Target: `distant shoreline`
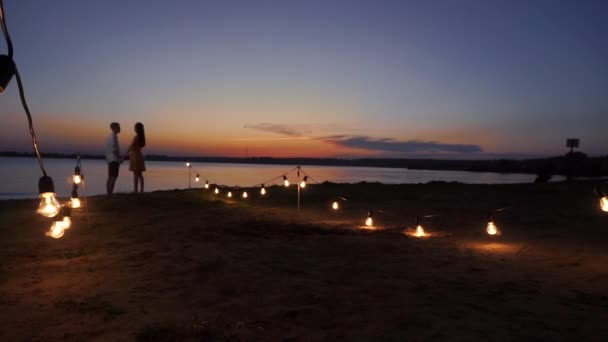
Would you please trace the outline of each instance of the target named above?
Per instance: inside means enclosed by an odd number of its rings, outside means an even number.
[[[146,161],[217,163],[272,165],[340,166],[355,167],[402,168],[416,170],[456,171],[506,173],[535,174],[546,173],[554,175],[566,175],[569,169],[574,168],[576,176],[591,177],[599,177],[608,176],[608,157],[587,157],[581,153],[575,153],[570,164],[565,156],[521,160],[505,159],[483,160],[450,160],[428,159],[395,159],[383,158],[375,159],[371,158],[349,159],[327,158],[288,158],[254,157],[245,158],[231,157],[204,157],[188,156],[146,155]],[[0,157],[16,157],[21,158],[36,156],[32,153],[10,152],[0,152]],[[77,154],[47,153],[44,158],[73,159],[77,158]],[[99,160],[106,158],[102,155],[80,154],[81,159]]]

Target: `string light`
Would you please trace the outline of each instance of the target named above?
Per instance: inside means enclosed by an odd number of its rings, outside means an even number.
[[[601,209],[605,212],[608,212],[608,197],[605,196],[600,199],[600,205]]]
[[[81,170],[79,166],[76,166],[74,171],[73,178],[73,183],[76,184],[80,184],[82,181]]]
[[[339,205],[337,201],[334,201],[332,204],[332,209],[337,210],[339,209]]]
[[[191,166],[190,162],[187,162],[186,165],[188,167],[190,167]]]
[[[266,194],[266,190],[264,185],[262,184],[261,188],[260,193],[262,196]]]
[[[227,197],[231,198],[232,196],[232,194],[230,190],[227,195]]]
[[[219,189],[216,187],[214,191],[215,194],[219,194]]]
[[[595,188],[595,192],[598,197],[601,210],[605,212],[608,212],[608,198],[604,192],[598,188]]]
[[[205,183],[204,188],[207,189],[209,188],[209,184],[208,179]]]
[[[72,209],[73,208],[80,208],[81,206],[81,202],[78,196],[78,194],[76,188],[74,188],[71,195],[71,201],[70,201]]]
[[[195,182],[199,182],[200,180],[199,174],[197,174],[195,178]]]
[[[372,227],[373,225],[373,217],[372,219],[373,212],[370,210],[368,213],[367,217],[365,221],[365,225],[368,227]]]
[[[416,230],[413,235],[416,237],[425,237],[426,235],[426,233],[423,227],[422,228],[420,217],[417,217],[416,220]]]
[[[82,204],[79,198],[76,197],[71,199],[71,207],[76,209],[81,207]]]
[[[0,55],[0,93],[3,93],[14,75],[16,79],[21,103],[27,118],[32,144],[43,176],[39,179],[39,192],[41,201],[38,212],[44,216],[51,217],[57,215],[59,209],[54,190],[53,181],[47,174],[36,136],[32,118],[25,96],[24,86],[17,67],[13,59],[13,47],[12,43],[6,22],[6,15],[2,0],[0,0],[0,25],[7,45],[8,51],[8,55]]]
[[[487,234],[491,235],[492,236],[497,235],[499,232],[498,228],[495,224],[492,215],[490,215],[486,229]]]
[[[300,186],[301,188],[305,188],[306,186],[306,182],[308,178],[308,176],[304,176],[303,180],[301,181]]]
[[[61,217],[63,217],[62,221],[63,225],[63,228],[67,230],[68,229],[71,227],[71,208],[68,206],[63,206],[60,213]]]
[[[247,198],[248,196],[247,192],[245,190],[242,194],[243,199],[244,198]]]
[[[46,234],[46,235],[57,239],[63,237],[65,232],[63,218],[59,217],[54,218],[54,219],[49,231]]]
[[[46,235],[56,239],[58,239],[63,236],[64,232],[65,234],[65,229],[66,225],[64,221],[64,217],[63,215],[59,215],[53,219],[53,223],[50,228]]]
[[[41,200],[38,209],[38,213],[46,217],[54,217],[59,213],[60,205],[55,196],[54,186],[53,182],[51,178],[47,176],[42,176],[39,181],[39,196]]]
[[[289,187],[290,183],[289,180],[288,180],[286,175],[284,175],[283,178],[284,182],[284,186],[287,187]]]

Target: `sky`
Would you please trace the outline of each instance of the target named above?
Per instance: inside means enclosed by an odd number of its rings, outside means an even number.
[[[457,158],[461,159],[522,158],[564,154],[566,138],[580,138],[581,150],[591,155],[608,155],[608,1],[513,0],[339,1],[258,1],[54,0],[5,0],[6,15],[18,65],[42,150],[52,152],[102,154],[112,120],[122,124],[121,145],[126,148],[133,136],[136,121],[145,124],[148,145],[144,153],[168,155],[373,158]],[[26,118],[20,104],[15,79],[0,97],[0,151],[31,151]],[[6,45],[0,41],[0,53],[6,53]]]

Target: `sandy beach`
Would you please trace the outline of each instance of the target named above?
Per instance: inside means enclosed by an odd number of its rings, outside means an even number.
[[[125,341],[385,341],[557,340],[600,341],[608,340],[608,214],[601,211],[593,194],[594,182],[508,185],[469,185],[446,183],[411,185],[387,185],[368,183],[348,185],[327,183],[309,186],[303,190],[301,213],[296,212],[296,188],[268,187],[269,194],[262,198],[251,188],[247,200],[216,196],[202,189],[90,197],[85,208],[73,212],[73,225],[60,240],[44,236],[52,221],[35,214],[37,200],[0,201],[0,310],[2,318],[0,341]],[[435,215],[421,221],[432,237],[418,238],[403,234],[405,230],[415,228],[416,216]],[[493,216],[502,234],[490,237],[485,231],[489,211],[507,207]],[[374,210],[375,229],[361,229],[368,209]],[[340,211],[333,211],[329,205],[340,196]]]

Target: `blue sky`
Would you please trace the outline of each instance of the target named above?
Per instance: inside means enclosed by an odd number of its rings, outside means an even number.
[[[227,155],[289,156],[487,158],[505,156],[538,156],[564,153],[566,137],[580,137],[582,150],[595,155],[608,153],[608,38],[608,1],[328,1],[53,1],[5,0],[7,18],[15,49],[15,59],[21,72],[44,150],[62,152],[101,152],[109,121],[122,122],[124,140],[130,139],[134,122],[144,122],[149,138],[148,153]],[[4,124],[0,128],[0,150],[30,151],[26,124],[14,82],[0,98]]]

